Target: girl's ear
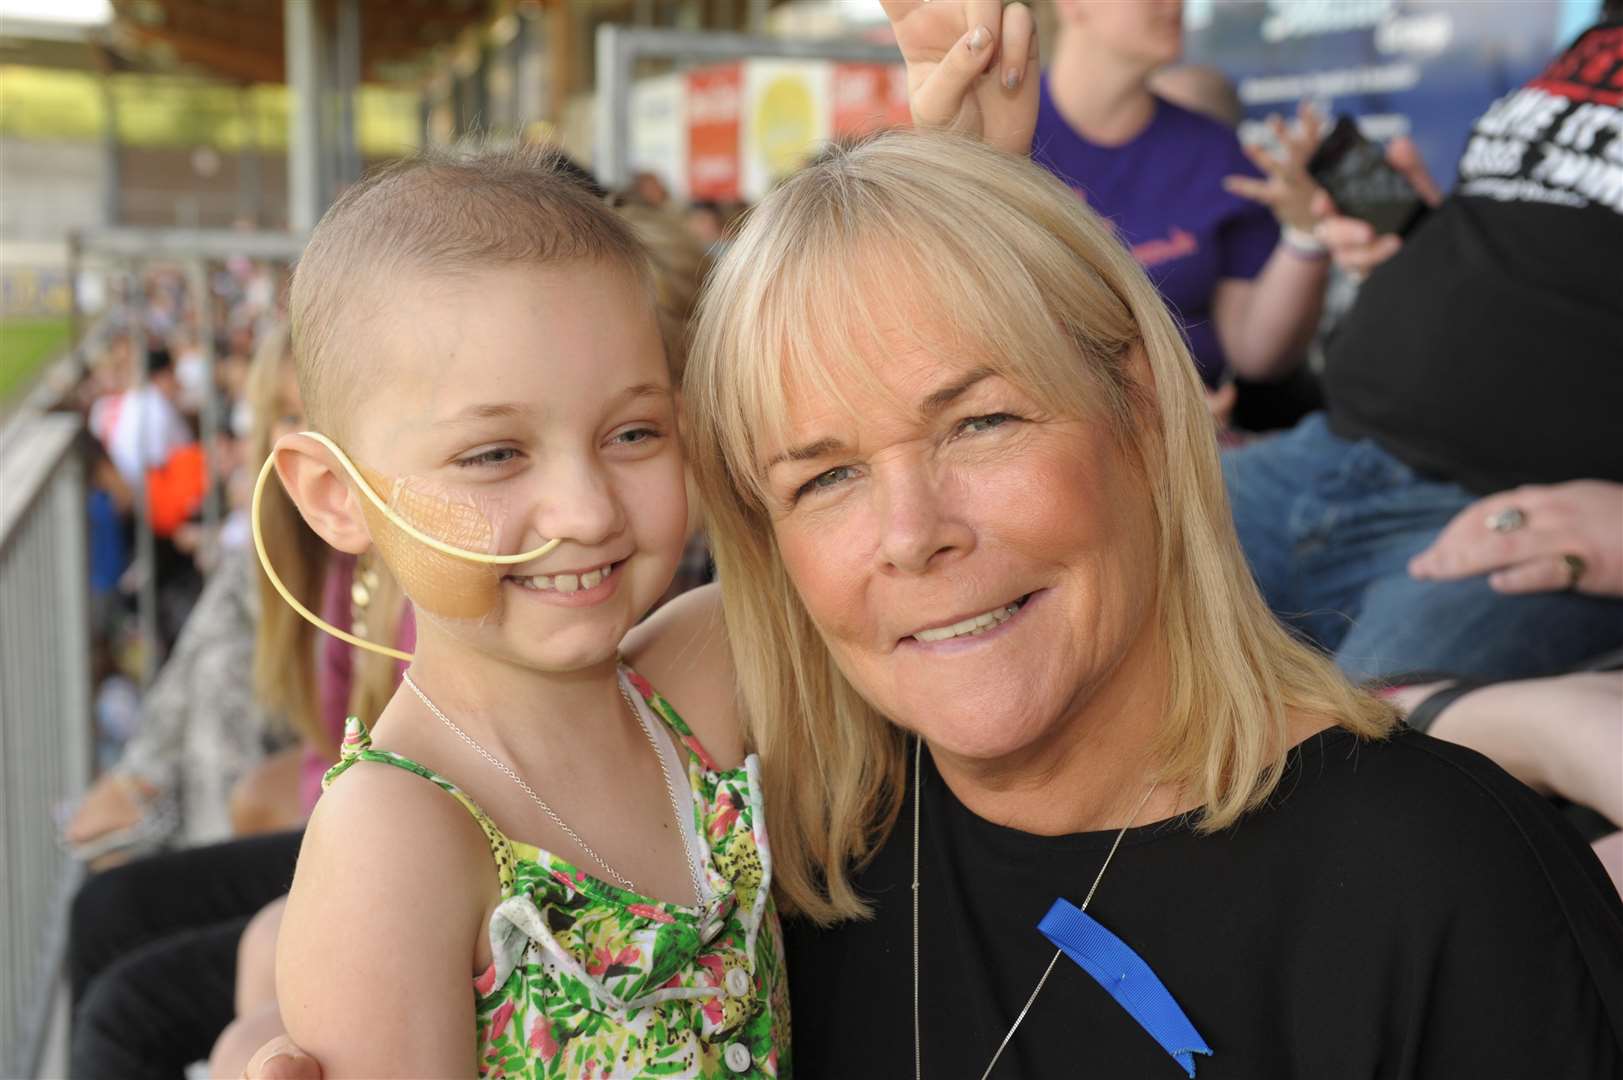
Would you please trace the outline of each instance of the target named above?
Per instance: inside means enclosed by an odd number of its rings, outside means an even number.
[[[360,497],[347,481],[347,475],[329,450],[316,440],[302,434],[291,434],[280,439],[271,452],[282,483],[307,524],[333,548],[349,554],[360,554],[371,548],[371,539],[360,505]]]

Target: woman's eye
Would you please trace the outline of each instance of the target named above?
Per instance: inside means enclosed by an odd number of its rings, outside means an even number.
[[[518,451],[510,447],[501,447],[484,451],[466,458],[457,460],[456,464],[461,467],[473,467],[505,464],[518,456]]]
[[[1007,413],[996,413],[964,419],[960,426],[960,431],[964,433],[978,433],[998,427],[1019,418]]]
[[[834,487],[848,479],[854,471],[850,466],[842,466],[831,469],[819,474],[801,486],[795,493],[797,499],[805,495]]]

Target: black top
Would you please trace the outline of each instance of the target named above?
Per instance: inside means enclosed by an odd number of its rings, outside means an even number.
[[[1623,105],[1623,24],[1613,22],[1589,30],[1534,81],[1495,104],[1475,125],[1455,191],[1409,235],[1401,252],[1372,273],[1327,351],[1324,383],[1332,430],[1346,438],[1370,437],[1416,470],[1481,492],[1582,478],[1623,480],[1623,443],[1616,420],[1623,397]]]
[[[1363,742],[1340,730],[1315,736],[1293,751],[1287,772],[1270,803],[1220,835],[1199,837],[1182,818],[1128,831],[1088,911],[1149,963],[1216,1055],[1195,1058],[1197,1080],[1484,1078],[1623,1078],[1623,904],[1593,854],[1540,798],[1480,755],[1403,728],[1384,742]],[[1055,950],[1035,927],[1056,896],[1080,903],[1116,833],[1039,837],[989,823],[959,804],[925,754],[921,850],[921,1011],[924,1076],[930,1080],[977,1080]],[[790,922],[787,937],[797,1078],[908,1078],[912,1075],[911,790],[898,826],[856,882],[875,902],[876,918],[825,930]],[[1063,957],[996,1069],[993,1077],[1177,1079],[1186,1074],[1080,967]]]

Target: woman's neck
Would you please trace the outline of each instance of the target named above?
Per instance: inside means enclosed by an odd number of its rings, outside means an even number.
[[[1085,32],[1073,29],[1061,34],[1053,61],[1047,73],[1050,96],[1059,114],[1077,133],[1088,141],[1107,146],[1122,145],[1142,133],[1154,117],[1156,101],[1147,84],[1151,70],[1110,52],[1091,46]]]

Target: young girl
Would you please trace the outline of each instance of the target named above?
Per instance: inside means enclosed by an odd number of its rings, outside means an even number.
[[[675,614],[655,633],[621,642],[668,586],[688,526],[676,408],[641,248],[614,215],[539,154],[516,151],[412,160],[349,190],[317,227],[294,279],[292,314],[301,385],[315,431],[281,440],[274,464],[306,520],[336,549],[381,557],[418,612],[416,650],[404,683],[369,731],[355,721],[310,824],[280,937],[277,992],[290,1036],[324,1062],[328,1076],[788,1076],[788,1011],[756,764],[742,754],[730,693],[686,659],[693,634],[721,632]]]

